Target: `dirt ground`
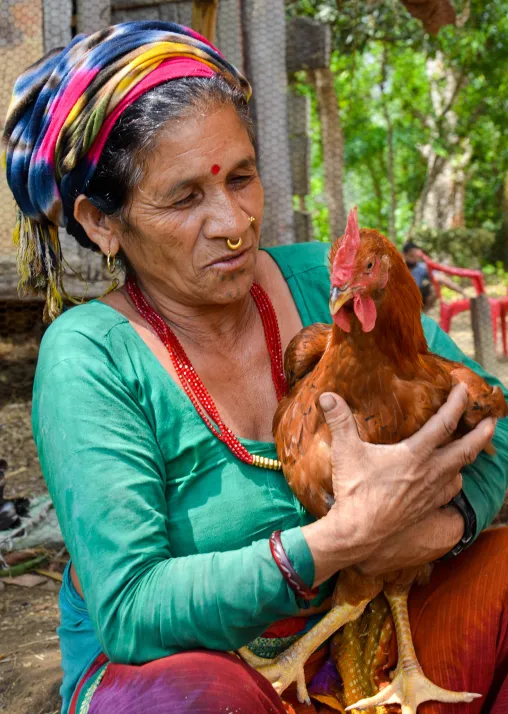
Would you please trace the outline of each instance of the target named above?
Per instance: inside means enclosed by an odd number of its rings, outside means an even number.
[[[59,584],[49,579],[46,583],[30,589],[9,585],[0,586],[0,713],[5,714],[57,714],[60,710],[60,698],[58,692],[61,678],[60,655],[55,630],[58,624],[57,599]]]
[[[57,600],[59,584],[51,579],[31,589],[5,584],[0,578],[0,714],[58,714],[60,707],[58,691],[61,678],[59,649],[55,630],[58,624]],[[31,409],[31,393],[38,348],[38,337],[22,334],[16,338],[7,340],[0,338],[0,457],[8,461],[9,466],[5,497],[40,495],[46,491],[31,433],[30,415]],[[473,354],[473,343],[468,312],[455,317],[452,326],[451,336],[467,354]],[[499,362],[498,377],[508,384],[508,362]],[[508,522],[508,508],[503,522]]]
[[[6,459],[9,465],[5,493],[8,498],[25,495],[38,495],[46,491],[31,430],[31,399],[34,374],[38,351],[38,341],[35,336],[21,334],[10,340],[0,339],[0,459]]]
[[[0,713],[5,714],[57,714],[60,710],[59,688],[61,677],[59,648],[55,630],[58,624],[58,611],[57,600],[59,584],[51,579],[31,589],[7,584],[0,578]],[[6,459],[9,466],[5,491],[5,497],[42,494],[46,492],[31,432],[31,395],[38,348],[38,339],[25,333],[10,340],[0,339],[0,458]]]

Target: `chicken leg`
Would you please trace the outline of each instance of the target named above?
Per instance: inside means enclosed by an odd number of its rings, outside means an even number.
[[[304,664],[315,651],[344,625],[357,619],[363,612],[368,604],[382,590],[382,581],[374,579],[366,580],[352,569],[348,568],[340,573],[333,596],[333,605],[329,612],[309,631],[276,657],[271,659],[257,657],[246,646],[237,651],[241,657],[270,681],[279,695],[294,681],[297,686],[297,695],[300,702],[310,703],[304,676]]]
[[[363,699],[346,708],[346,711],[355,710],[365,710],[377,706],[392,704],[400,704],[402,708],[402,714],[416,714],[417,708],[420,704],[426,701],[437,701],[451,703],[470,702],[482,695],[466,692],[453,692],[439,687],[426,678],[416,656],[411,634],[407,605],[407,600],[410,586],[394,587],[388,586],[385,590],[385,595],[390,605],[395,625],[398,648],[398,661],[392,682],[374,696]]]
[[[390,666],[391,644],[394,627],[388,603],[383,595],[379,595],[370,604],[361,618],[347,624],[333,636],[331,643],[331,655],[342,680],[342,705],[347,706],[361,698],[370,696],[378,691],[378,681],[383,678],[386,668]],[[385,706],[371,710],[377,714],[386,714]]]
[[[309,704],[310,700],[305,683],[304,666],[309,657],[330,637],[345,624],[355,620],[360,616],[371,599],[370,597],[355,605],[351,605],[346,603],[334,606],[314,627],[275,658],[269,659],[256,656],[246,647],[240,648],[237,652],[245,661],[262,674],[271,682],[279,695],[293,682],[296,682],[298,701]]]

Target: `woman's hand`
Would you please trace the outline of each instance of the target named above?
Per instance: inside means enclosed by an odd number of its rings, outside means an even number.
[[[464,530],[464,518],[456,508],[450,507],[432,512],[421,521],[402,530],[389,537],[378,546],[367,559],[355,566],[361,574],[370,577],[384,574],[406,568],[411,568],[435,561],[450,551],[462,538]]]
[[[394,445],[376,445],[365,443],[360,439],[352,413],[342,398],[331,394],[322,395],[321,402],[332,437],[332,460],[335,503],[328,514],[314,525],[305,527],[305,535],[315,561],[315,584],[322,582],[334,572],[343,567],[368,561],[371,555],[382,552],[382,544],[389,539],[417,524],[451,500],[462,488],[461,468],[474,461],[480,452],[492,440],[496,420],[488,418],[479,423],[475,429],[460,439],[441,447],[454,432],[467,404],[467,388],[458,384],[452,391],[447,401],[433,417],[412,437]]]
[[[356,541],[361,540],[371,552],[387,537],[412,525],[447,503],[459,492],[462,486],[460,470],[475,460],[480,452],[490,441],[494,432],[495,420],[490,418],[484,420],[472,431],[463,437],[445,446],[441,446],[454,432],[467,404],[467,389],[462,385],[457,385],[452,391],[447,401],[431,419],[412,437],[394,445],[373,445],[361,441],[351,411],[340,397],[328,394],[320,398],[332,436],[332,462],[335,503],[327,517],[343,532],[347,532]]]

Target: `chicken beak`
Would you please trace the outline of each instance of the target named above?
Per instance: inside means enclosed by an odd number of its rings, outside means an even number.
[[[349,288],[342,290],[336,287],[333,287],[330,296],[329,306],[330,312],[332,316],[336,314],[346,302],[353,298],[353,291]]]

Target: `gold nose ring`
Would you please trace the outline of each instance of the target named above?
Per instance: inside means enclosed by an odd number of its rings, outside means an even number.
[[[240,248],[243,242],[242,238],[240,237],[236,243],[232,243],[230,239],[227,239],[227,245],[230,250],[235,251]]]
[[[251,216],[250,215],[249,221],[250,219],[250,224],[252,225],[255,221],[255,217]]]

